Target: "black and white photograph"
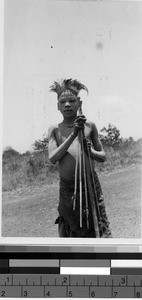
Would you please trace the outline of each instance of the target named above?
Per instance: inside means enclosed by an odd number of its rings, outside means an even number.
[[[49,238],[74,238],[83,238],[95,244],[96,240],[107,242],[122,239],[141,239],[141,186],[142,112],[142,1],[136,1],[44,0],[4,0],[3,76],[2,147],[2,189],[1,212],[1,237],[12,238]]]

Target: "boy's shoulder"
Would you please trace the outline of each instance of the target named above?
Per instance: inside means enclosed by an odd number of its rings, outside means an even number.
[[[48,129],[49,130],[53,130],[58,128],[58,124],[52,124],[54,125],[50,125]]]
[[[97,128],[95,123],[91,121],[87,120],[85,124],[87,125],[85,126],[92,128],[90,129]]]
[[[54,131],[58,129],[58,124],[52,124],[54,125],[50,125],[48,129],[48,133],[49,137],[53,132],[56,132]]]
[[[86,123],[85,124],[89,126],[91,126],[93,122],[87,119]]]

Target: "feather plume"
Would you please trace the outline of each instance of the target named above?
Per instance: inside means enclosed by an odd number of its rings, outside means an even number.
[[[73,88],[78,91],[78,94],[80,90],[83,89],[88,93],[88,91],[87,87],[77,80],[76,79],[74,80],[72,80],[72,78],[70,83],[72,87]]]
[[[56,92],[58,96],[59,97],[63,91],[68,90],[69,90],[76,94],[77,96],[78,94],[82,88],[83,89],[88,93],[88,90],[86,86],[81,83],[77,80],[76,79],[74,80],[70,78],[71,79],[65,79],[60,82],[55,81],[51,87],[50,86],[50,91]]]
[[[62,92],[62,85],[59,83],[55,81],[54,81],[53,85],[50,86],[50,91],[56,92],[58,95]]]

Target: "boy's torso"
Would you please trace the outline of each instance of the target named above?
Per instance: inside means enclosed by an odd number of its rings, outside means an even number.
[[[69,147],[67,152],[59,163],[59,172],[60,178],[64,178],[68,180],[74,180],[75,172],[76,159],[78,155],[78,136]],[[63,123],[61,123],[56,127],[55,132],[55,136],[57,144],[57,146],[60,146],[65,140],[73,131],[73,127],[69,128],[68,127],[63,125]],[[84,131],[85,137],[91,140],[91,134],[92,130],[91,127],[91,123],[86,122],[85,125]]]

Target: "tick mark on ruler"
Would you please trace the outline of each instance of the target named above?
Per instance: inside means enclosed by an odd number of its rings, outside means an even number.
[[[112,278],[112,286],[114,286],[114,282]]]
[[[97,284],[99,287],[99,277],[97,277]]]

